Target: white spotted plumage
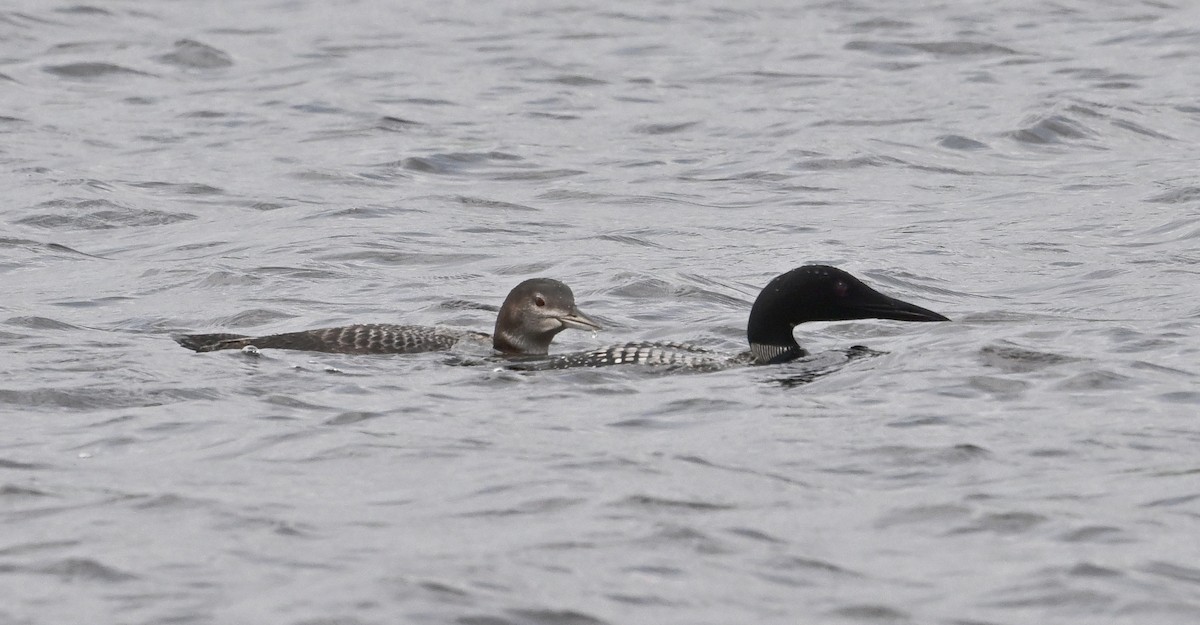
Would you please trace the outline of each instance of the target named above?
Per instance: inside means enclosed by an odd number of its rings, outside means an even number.
[[[749,363],[747,355],[740,354],[732,355],[689,344],[674,342],[660,342],[658,343],[628,343],[591,351],[559,356],[540,364],[536,368],[555,369],[577,367],[596,367],[623,364],[633,364],[653,366],[668,366],[710,371]]]

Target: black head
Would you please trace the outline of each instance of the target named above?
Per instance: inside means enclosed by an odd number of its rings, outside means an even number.
[[[561,281],[545,278],[536,278],[522,282],[511,291],[502,305],[498,314],[493,339],[494,349],[507,354],[546,355],[553,337],[566,328],[598,330],[601,326],[579,310],[576,305],[571,289]]]
[[[943,315],[880,293],[845,271],[825,265],[805,265],[778,276],[766,285],[752,307],[748,325],[748,338],[752,349],[760,361],[771,362],[789,359],[803,355],[792,334],[794,326],[809,321],[835,321],[872,318],[908,321],[949,321]]]

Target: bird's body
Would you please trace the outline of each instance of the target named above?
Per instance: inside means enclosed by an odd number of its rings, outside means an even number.
[[[751,310],[747,328],[749,351],[729,354],[690,344],[670,342],[627,343],[584,352],[555,356],[535,368],[552,369],[633,364],[656,366],[669,366],[699,370],[713,370],[737,366],[781,363],[804,357],[808,353],[796,342],[793,332],[794,326],[809,321],[834,321],[873,318],[909,321],[949,321],[943,315],[880,293],[843,270],[823,265],[805,265],[776,277],[761,291]]]
[[[567,285],[557,280],[538,278],[524,281],[512,290],[499,310],[494,334],[448,327],[392,324],[362,324],[259,336],[251,336],[227,333],[182,335],[175,338],[180,345],[198,352],[254,347],[260,349],[282,349],[351,354],[396,354],[449,350],[461,342],[491,343],[494,349],[502,354],[518,356],[545,355],[554,336],[566,328],[597,330],[600,326],[576,307],[573,294]]]
[[[350,354],[379,354],[412,353],[448,350],[465,341],[476,342],[486,346],[493,339],[488,333],[436,326],[422,326],[387,324],[359,324],[347,326],[300,331],[255,337],[222,333],[179,336],[176,340],[183,346],[198,352],[245,348],[251,346],[261,349],[281,349]]]
[[[598,367],[614,365],[633,364],[682,368],[699,371],[713,371],[738,366],[754,364],[754,357],[748,352],[731,354],[692,344],[677,342],[631,342],[623,344],[616,344],[593,350],[561,355],[525,368],[548,369],[562,369],[580,367]]]

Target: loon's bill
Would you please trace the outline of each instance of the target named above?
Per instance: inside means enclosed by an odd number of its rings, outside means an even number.
[[[557,356],[531,368],[550,369],[631,364],[669,366],[703,370],[711,370],[744,365],[776,364],[802,358],[808,354],[795,340],[793,329],[797,324],[813,321],[837,321],[873,318],[917,322],[950,321],[944,315],[878,292],[847,272],[826,265],[805,265],[776,277],[763,288],[752,307],[747,327],[749,350],[738,354],[729,354],[686,343],[662,342],[626,343],[589,351]]]
[[[602,326],[577,308],[572,290],[561,281],[545,278],[525,280],[510,292],[498,311],[494,334],[448,327],[386,324],[363,324],[286,333],[258,337],[228,333],[180,335],[174,338],[183,347],[199,352],[252,347],[263,349],[281,349],[350,354],[394,354],[449,350],[460,342],[486,343],[490,341],[494,349],[505,355],[522,356],[546,355],[554,336],[567,328],[597,331]]]

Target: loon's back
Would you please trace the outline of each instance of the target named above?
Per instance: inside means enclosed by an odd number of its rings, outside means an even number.
[[[341,327],[318,329],[256,337],[225,333],[184,335],[176,337],[176,341],[184,347],[199,352],[205,352],[229,349],[239,349],[250,346],[262,349],[283,349],[333,353],[360,354],[395,354],[446,350],[463,341],[473,341],[487,346],[492,336],[486,333],[442,327],[384,324],[361,324]]]
[[[755,358],[748,352],[729,354],[691,344],[676,342],[631,342],[589,351],[557,356],[545,361],[519,365],[525,369],[561,369],[577,367],[597,367],[632,364],[684,368],[699,371],[713,371],[738,366],[753,364]]]

